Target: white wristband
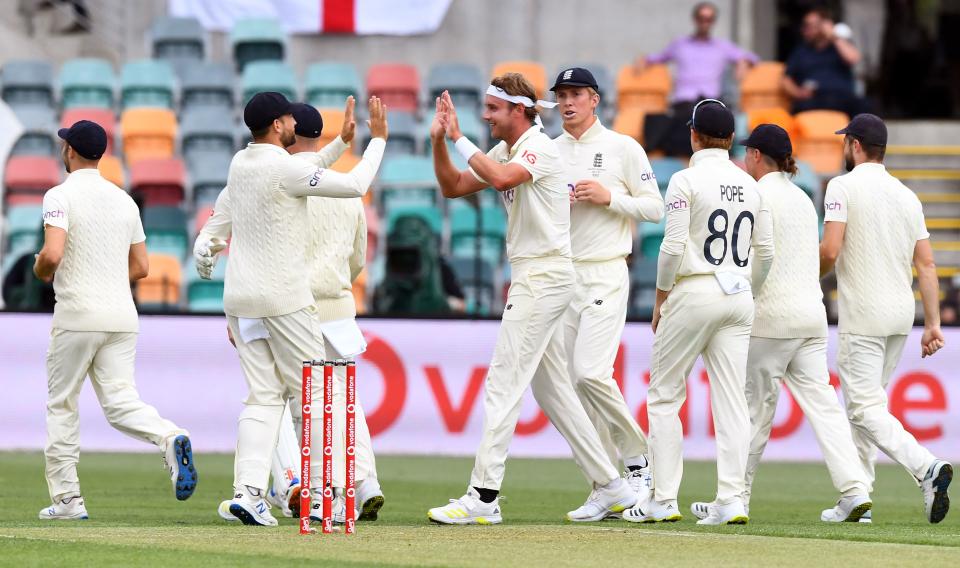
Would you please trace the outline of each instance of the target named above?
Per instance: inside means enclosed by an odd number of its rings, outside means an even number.
[[[482,151],[465,136],[461,136],[455,143],[455,147],[464,159],[468,161],[474,154]]]

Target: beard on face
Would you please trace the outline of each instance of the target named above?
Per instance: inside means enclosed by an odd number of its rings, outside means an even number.
[[[68,157],[68,150],[66,146],[64,146],[61,155],[62,160],[66,173],[71,173]]]
[[[289,147],[293,145],[296,141],[295,133],[293,129],[289,129],[282,132],[280,142],[285,147]]]
[[[844,152],[844,166],[847,172],[851,172],[855,166],[853,157],[852,152],[848,148]]]

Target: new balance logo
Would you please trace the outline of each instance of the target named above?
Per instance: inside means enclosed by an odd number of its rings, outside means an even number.
[[[265,512],[266,508],[266,504],[262,501],[257,505],[257,511],[259,514],[263,514]]]
[[[593,303],[598,306],[602,305],[603,301],[602,299],[595,299]]]

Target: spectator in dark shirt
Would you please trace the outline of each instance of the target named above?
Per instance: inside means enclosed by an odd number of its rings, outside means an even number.
[[[859,50],[847,39],[838,37],[834,29],[834,22],[830,13],[819,8],[810,11],[804,16],[802,27],[803,43],[794,49],[787,62],[786,72],[783,81],[783,88],[793,100],[793,112],[812,110],[837,110],[852,116],[865,111],[863,102],[855,93],[853,67],[860,59]]]

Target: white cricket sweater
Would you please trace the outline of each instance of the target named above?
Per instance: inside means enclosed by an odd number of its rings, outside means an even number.
[[[77,331],[120,332],[138,332],[138,318],[131,292],[129,274],[130,246],[145,240],[138,208],[127,193],[102,177],[97,169],[80,169],[70,174],[63,183],[49,190],[45,195],[43,204],[45,224],[65,229],[67,233],[64,254],[55,274],[53,283],[56,299],[52,324],[54,328]]]
[[[929,238],[920,201],[910,189],[888,173],[883,165],[878,163],[859,164],[853,171],[829,181],[825,197],[825,222],[846,222],[844,239],[836,265],[839,296],[839,332],[881,337],[907,334],[911,331],[915,317],[915,302],[912,287],[912,263],[916,241]]]
[[[369,144],[360,163],[347,174],[337,173],[288,154],[283,148],[269,144],[251,144],[235,156],[230,167],[228,182],[232,238],[230,256],[225,279],[224,308],[228,315],[250,318],[274,317],[298,311],[314,303],[307,247],[314,233],[323,228],[311,225],[306,196],[349,198],[360,197],[365,194],[380,164],[385,144],[383,139],[375,138]]]
[[[827,337],[827,322],[822,290],[819,281],[819,238],[817,213],[811,199],[782,172],[773,172],[765,175],[758,181],[758,188],[765,204],[770,210],[773,221],[775,256],[764,284],[755,297],[755,316],[751,335],[755,337],[787,339],[794,338]]]
[[[645,151],[635,139],[607,129],[596,118],[594,122],[578,139],[565,131],[555,139],[565,170],[568,189],[574,187],[578,181],[594,179],[610,192],[611,202],[607,207],[584,202],[572,203],[570,210],[570,236],[573,261],[600,262],[625,257],[631,253],[633,240],[633,225],[638,221],[659,222],[663,215],[664,203]]]

